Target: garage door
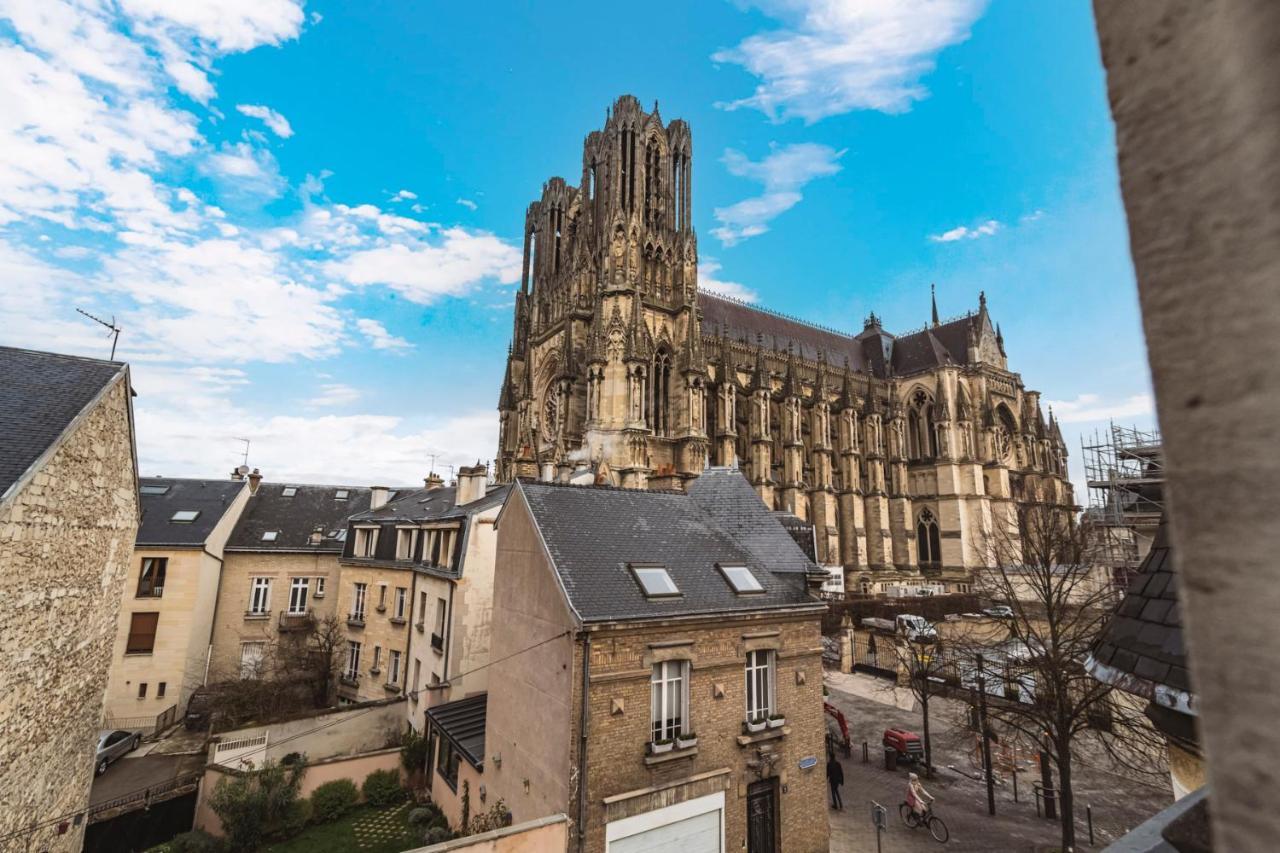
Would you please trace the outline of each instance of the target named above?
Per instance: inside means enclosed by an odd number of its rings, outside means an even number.
[[[721,853],[721,813],[719,809],[670,823],[613,841],[609,845],[609,853]]]

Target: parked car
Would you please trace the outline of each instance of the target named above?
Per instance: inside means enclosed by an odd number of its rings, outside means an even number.
[[[997,605],[982,610],[983,615],[993,618],[1004,619],[1013,618],[1015,614],[1012,608],[1007,605]]]
[[[120,730],[103,731],[99,736],[95,759],[95,775],[100,775],[105,772],[109,765],[126,754],[135,750],[139,747],[142,738],[140,733]]]

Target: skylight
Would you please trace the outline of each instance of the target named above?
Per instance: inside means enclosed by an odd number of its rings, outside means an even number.
[[[667,569],[661,565],[651,564],[631,564],[630,568],[645,595],[650,598],[677,596],[681,594],[668,573]]]
[[[171,519],[172,522],[181,523],[190,523],[195,521],[199,517],[200,511],[185,510],[181,510],[174,513]]]
[[[732,565],[719,565],[718,567],[731,587],[739,594],[764,592],[762,585],[750,570],[746,566]]]
[[[139,487],[140,494],[147,495],[164,495],[169,491],[170,487],[169,485],[144,484]]]
[[[273,542],[277,540],[279,531],[270,530],[272,531],[265,531],[262,535],[262,541]]]
[[[297,491],[297,487],[285,487],[281,493],[283,497],[292,497],[296,495]]]
[[[349,496],[349,490],[344,489],[340,489],[335,492],[335,500],[347,500]]]

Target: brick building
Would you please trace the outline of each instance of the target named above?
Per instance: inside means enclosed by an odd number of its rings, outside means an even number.
[[[122,586],[130,563],[138,521],[136,461],[129,369],[126,364],[0,347],[0,564],[0,644],[6,659],[0,670],[0,848],[71,852],[81,850],[97,732],[100,727]]]
[[[494,633],[487,700],[472,697],[429,709],[432,795],[458,824],[465,800],[472,815],[503,800],[516,822],[562,812],[573,819],[572,849],[619,853],[651,849],[776,851],[826,851],[828,842],[825,790],[820,620],[823,607],[809,592],[823,575],[736,469],[710,469],[683,493],[517,482],[499,516],[493,617],[504,629]]]

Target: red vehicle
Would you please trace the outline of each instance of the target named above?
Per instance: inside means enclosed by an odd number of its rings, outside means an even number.
[[[824,711],[829,718],[827,722],[827,738],[829,748],[839,748],[847,759],[852,756],[852,746],[847,721],[841,711],[829,703],[824,702]]]
[[[883,738],[883,745],[886,750],[892,750],[897,753],[899,762],[915,763],[923,760],[924,756],[923,744],[919,735],[905,729],[889,728],[884,731]]]

